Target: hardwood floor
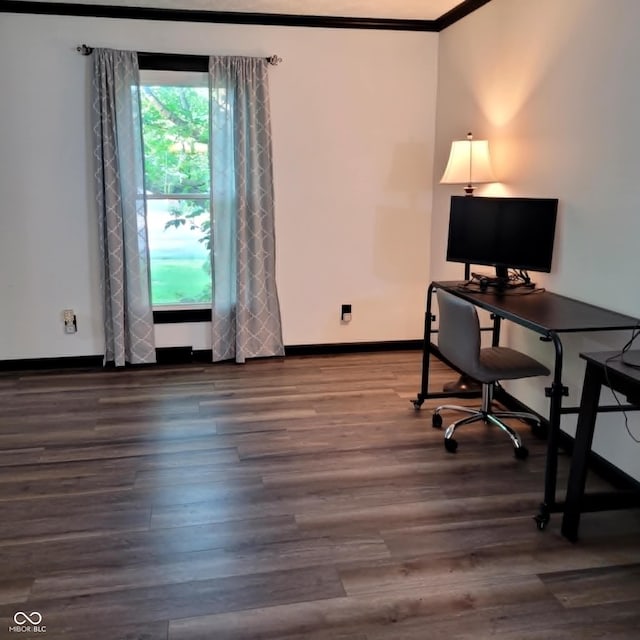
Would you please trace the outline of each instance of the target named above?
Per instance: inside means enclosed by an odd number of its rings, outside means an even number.
[[[74,640],[293,640],[582,639],[586,638],[635,639],[640,638],[640,512],[631,510],[584,515],[577,546],[560,537],[560,515],[554,514],[546,532],[537,531],[532,519],[543,493],[544,444],[519,425],[531,453],[527,461],[517,461],[504,434],[480,424],[460,430],[458,454],[444,452],[442,431],[431,429],[429,401],[417,412],[410,403],[419,389],[421,357],[416,351],[264,360],[238,365],[181,366],[102,372],[0,374],[0,638],[41,637]],[[17,633],[15,613],[39,613],[47,633]],[[559,490],[564,492],[568,460],[561,456]],[[452,375],[442,364],[433,379],[436,387]]]

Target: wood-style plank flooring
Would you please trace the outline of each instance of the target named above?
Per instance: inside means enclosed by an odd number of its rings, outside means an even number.
[[[543,493],[544,444],[519,425],[532,455],[525,461],[516,461],[505,435],[480,423],[460,430],[458,454],[445,452],[442,432],[431,428],[429,400],[418,412],[410,405],[420,385],[421,355],[415,351],[281,359],[219,365],[158,367],[119,371],[0,374],[0,638],[41,637],[74,640],[290,640],[615,639],[640,639],[640,512],[632,510],[583,515],[579,544],[573,545],[560,536],[560,515],[554,514],[546,531],[538,532],[532,519]],[[40,613],[46,633],[11,632],[16,612]],[[559,497],[566,484],[568,458],[560,457]],[[434,388],[453,376],[443,365],[437,365]],[[591,487],[604,484],[594,476]]]

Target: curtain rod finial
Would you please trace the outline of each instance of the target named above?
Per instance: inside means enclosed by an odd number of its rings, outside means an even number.
[[[81,55],[86,56],[90,55],[93,51],[93,48],[86,45],[87,44],[83,44],[76,47],[76,51],[80,53]]]
[[[284,60],[283,59],[275,54],[271,56],[266,58],[267,62],[270,64],[275,66],[282,62]]]

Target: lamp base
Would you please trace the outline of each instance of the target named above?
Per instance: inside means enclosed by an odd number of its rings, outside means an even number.
[[[461,393],[481,392],[482,388],[482,384],[468,376],[463,374],[457,380],[443,384],[443,392],[452,394]]]

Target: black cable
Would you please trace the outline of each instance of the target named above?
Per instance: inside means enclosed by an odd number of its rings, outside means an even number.
[[[498,292],[503,296],[521,296],[545,292],[546,289],[541,287],[521,287],[513,285]],[[490,286],[484,288],[478,283],[471,280],[457,286],[457,290],[480,294],[495,294],[496,292],[495,288]]]
[[[458,290],[470,290],[473,285],[478,286],[473,288],[473,292],[482,293],[491,292],[498,290],[501,295],[526,295],[530,293],[538,293],[544,291],[544,288],[537,288],[530,278],[527,272],[521,269],[509,269],[507,278],[503,279],[485,274],[471,272],[471,279],[458,287]],[[529,289],[525,293],[521,289]],[[517,289],[519,293],[512,293]]]
[[[621,351],[621,360],[625,365],[636,369],[640,368],[640,364],[632,363],[625,360],[624,355],[627,351],[629,351],[633,343],[640,333],[640,320],[638,322],[632,331],[631,337],[628,341],[623,347]]]
[[[616,392],[613,388],[610,381],[608,367],[608,363],[617,359],[618,359],[626,366],[630,366],[634,368],[640,368],[637,365],[625,363],[623,356],[629,350],[633,343],[640,333],[640,321],[638,321],[632,331],[631,337],[619,352],[610,357],[605,360],[604,374],[606,383],[610,389],[619,408],[623,415],[625,428],[629,436],[635,443],[640,444],[640,438],[636,437],[631,430],[628,423],[628,415]]]

